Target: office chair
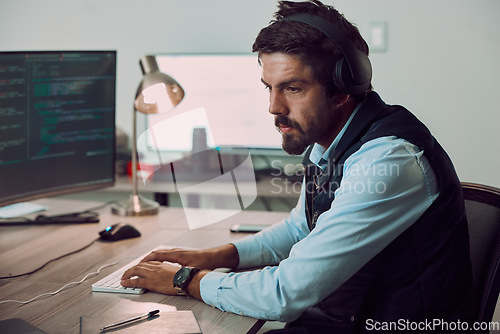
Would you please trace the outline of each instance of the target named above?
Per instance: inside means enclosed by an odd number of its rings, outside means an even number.
[[[470,237],[470,250],[473,274],[474,285],[479,304],[477,321],[482,322],[490,322],[493,316],[500,290],[500,189],[483,185],[471,183],[462,183],[463,190]],[[480,332],[487,333],[487,330]]]

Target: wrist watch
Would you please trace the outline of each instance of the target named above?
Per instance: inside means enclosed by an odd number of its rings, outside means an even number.
[[[199,269],[192,267],[183,267],[174,275],[173,284],[175,289],[179,295],[188,295],[187,291],[187,287],[196,272],[200,271]]]

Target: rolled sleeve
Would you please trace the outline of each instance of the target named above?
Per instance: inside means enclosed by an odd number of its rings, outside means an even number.
[[[223,306],[218,302],[217,296],[218,290],[221,285],[223,280],[227,274],[213,271],[208,273],[201,279],[200,284],[200,291],[202,299],[206,304],[222,309]]]

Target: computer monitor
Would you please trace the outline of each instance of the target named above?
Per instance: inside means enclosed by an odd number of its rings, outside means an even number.
[[[149,117],[147,131],[154,132],[154,138],[148,137],[147,145],[149,149],[165,152],[187,152],[191,151],[199,129],[205,129],[208,148],[227,151],[239,147],[250,149],[252,153],[282,154],[281,136],[275,128],[273,117],[268,111],[269,105],[269,94],[261,81],[261,71],[256,54],[246,54],[157,54],[156,59],[161,71],[173,77],[183,88],[185,92],[184,100],[171,113]]]
[[[0,207],[17,202],[22,202],[38,198],[94,189],[114,185],[114,180],[116,57],[116,51],[31,51],[29,52],[0,52]]]

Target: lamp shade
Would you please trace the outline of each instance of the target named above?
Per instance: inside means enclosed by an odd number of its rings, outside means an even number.
[[[144,102],[150,104],[157,104],[157,108],[152,109],[157,113],[163,113],[171,110],[181,102],[184,97],[184,91],[180,84],[174,79],[168,75],[159,71],[159,69],[155,57],[150,55],[141,57],[140,64],[143,74],[143,78],[137,89],[136,98],[142,94]]]

